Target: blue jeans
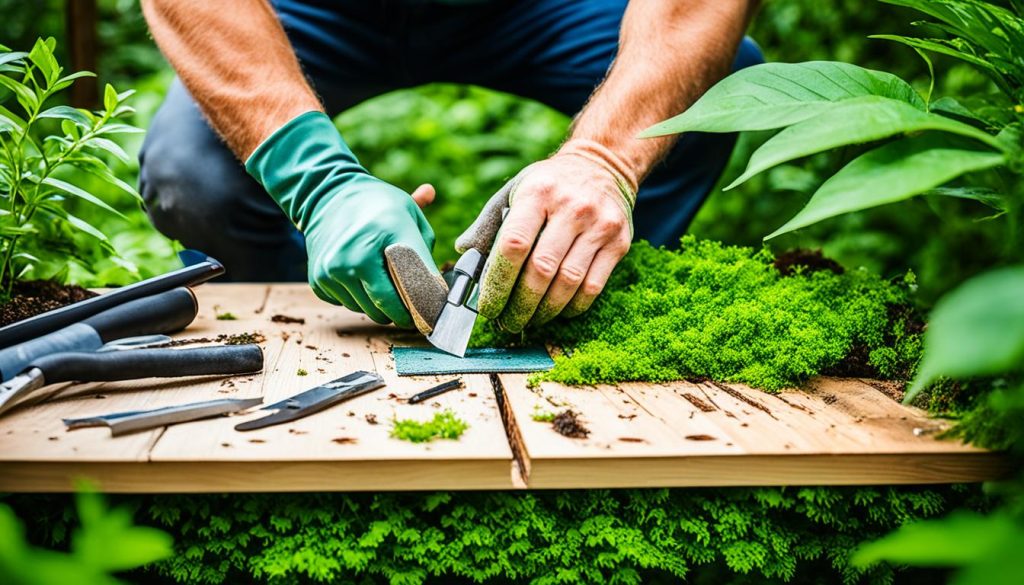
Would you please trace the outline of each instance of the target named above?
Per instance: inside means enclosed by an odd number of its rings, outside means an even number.
[[[619,30],[627,0],[501,0],[461,5],[436,4],[428,1],[274,0],[275,7],[307,76],[332,116],[367,99],[392,90],[434,82],[474,84],[538,100],[566,114],[575,115],[604,76],[616,52]],[[175,80],[151,125],[140,154],[140,189],[153,224],[164,234],[223,261],[232,281],[305,280],[305,251],[301,235],[210,128],[180,81]],[[639,191],[634,220],[636,237],[658,245],[675,246],[726,164],[736,138],[730,135],[688,134],[649,176]],[[762,62],[760,50],[749,38],[740,45],[734,69]]]

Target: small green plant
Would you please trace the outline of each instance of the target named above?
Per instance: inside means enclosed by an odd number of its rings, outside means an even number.
[[[237,317],[233,313],[229,312],[220,313],[216,314],[216,319],[223,321],[230,321],[237,320]]]
[[[100,495],[86,488],[76,496],[80,527],[72,531],[70,551],[66,553],[30,546],[26,540],[24,528],[10,507],[0,504],[0,572],[3,576],[3,582],[12,585],[64,585],[70,583],[86,583],[98,585],[115,585],[122,582],[110,574],[127,571],[168,558],[173,554],[173,541],[170,535],[156,528],[132,526],[132,513],[126,508],[108,509]]]
[[[78,232],[94,239],[109,257],[118,257],[107,236],[87,221],[71,214],[65,201],[69,197],[87,202],[115,215],[122,215],[103,200],[71,182],[70,170],[87,173],[140,199],[135,189],[114,175],[100,156],[111,155],[128,162],[128,155],[111,137],[118,134],[140,132],[137,128],[119,121],[135,111],[123,103],[133,92],[117,93],[110,84],[105,87],[102,110],[94,112],[62,105],[47,107],[49,101],[80,78],[94,75],[85,71],[64,75],[54,56],[55,40],[37,40],[30,52],[16,52],[0,45],[0,298],[9,298],[14,282],[28,273],[42,260],[38,255],[47,253],[47,247],[31,245],[31,240],[45,228],[49,236],[67,242]]]
[[[542,409],[538,406],[531,415],[532,420],[539,422],[551,422],[555,419],[556,415],[555,413],[550,411],[546,411]]]
[[[397,439],[418,443],[431,441],[435,439],[457,440],[469,426],[466,422],[458,418],[452,410],[446,410],[435,414],[431,420],[423,422],[412,419],[393,420],[390,436]]]
[[[296,374],[298,376],[306,376],[308,375],[308,371],[303,368],[298,368]]]

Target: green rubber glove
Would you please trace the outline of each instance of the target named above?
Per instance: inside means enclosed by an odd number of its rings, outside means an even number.
[[[435,236],[422,212],[408,193],[369,174],[350,150],[327,115],[321,112],[307,112],[296,117],[276,131],[254,151],[245,164],[247,172],[263,186],[305,236],[308,259],[309,284],[320,299],[363,313],[378,323],[393,322],[402,327],[413,327],[413,321],[389,277],[385,262],[384,249],[396,243],[416,251],[426,266],[440,277],[430,253]]]

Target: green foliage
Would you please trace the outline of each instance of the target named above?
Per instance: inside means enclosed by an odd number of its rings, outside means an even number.
[[[1019,370],[1024,359],[1024,267],[1013,267],[987,273],[969,281],[943,298],[931,313],[929,327],[924,336],[924,357],[919,372],[907,394],[908,402],[918,392],[941,376],[963,378],[975,376],[992,375]]]
[[[951,585],[1013,585],[1024,582],[1024,563],[1020,563],[1020,552],[1024,546],[1024,526],[1004,514],[984,516],[961,511],[940,520],[923,521],[909,524],[878,540],[860,547],[852,557],[852,563],[856,566],[866,567],[883,560],[916,566],[955,567],[968,566],[951,580]]]
[[[707,583],[764,582],[892,583],[899,570],[883,565],[864,570],[848,564],[848,555],[862,539],[877,536],[910,521],[932,518],[958,505],[983,506],[976,489],[953,487],[768,488],[665,490],[600,490],[520,493],[494,492],[355,494],[245,494],[124,497],[139,514],[174,534],[177,554],[156,567],[160,574],[183,583],[265,582],[367,583],[417,584],[430,581],[509,582],[540,584],[575,583],[673,583],[685,578]],[[40,537],[60,539],[62,497],[17,496],[16,505],[29,521],[52,532]]]
[[[427,442],[439,439],[457,440],[469,426],[466,422],[458,418],[453,411],[447,410],[435,414],[430,421],[420,421],[413,419],[392,420],[391,437],[416,443]]]
[[[538,406],[531,415],[532,420],[539,422],[552,422],[556,417],[556,413],[549,411],[544,411]]]
[[[906,378],[916,361],[919,339],[906,308],[910,298],[906,290],[861,270],[836,274],[826,270],[785,277],[772,266],[773,256],[766,250],[724,246],[687,236],[678,252],[636,243],[613,273],[607,288],[587,313],[572,319],[558,319],[547,326],[526,332],[522,339],[502,332],[489,322],[474,333],[473,345],[550,342],[567,349],[555,358],[555,368],[537,378],[575,384],[628,381],[665,381],[689,378],[706,378],[744,383],[774,391],[836,367],[855,350],[870,357],[870,363],[882,377]]]
[[[4,582],[13,585],[65,585],[69,583],[86,583],[98,585],[115,585],[121,582],[109,574],[130,570],[168,558],[173,554],[173,541],[167,533],[151,527],[132,526],[132,513],[126,508],[108,509],[100,496],[90,490],[76,495],[77,509],[81,526],[71,531],[70,552],[64,553],[30,546],[26,540],[23,526],[9,506],[0,504],[0,572],[4,577]],[[67,526],[61,524],[61,534],[67,533]]]
[[[119,214],[107,202],[68,180],[69,169],[93,176],[139,199],[135,189],[114,175],[100,156],[112,155],[125,161],[129,157],[111,137],[120,134],[138,132],[137,128],[117,121],[134,112],[122,102],[134,92],[117,93],[109,84],[105,89],[102,110],[95,112],[59,105],[47,108],[45,102],[80,79],[92,73],[80,72],[64,76],[53,54],[55,40],[38,40],[29,53],[12,52],[0,46],[0,85],[5,91],[0,97],[0,270],[0,282],[4,296],[9,296],[14,282],[31,271],[34,265],[59,254],[59,247],[41,246],[39,234],[46,233],[47,239],[72,240],[74,231],[92,237],[108,257],[117,255],[106,235],[89,222],[71,213],[65,202],[68,197],[79,199],[110,213]]]

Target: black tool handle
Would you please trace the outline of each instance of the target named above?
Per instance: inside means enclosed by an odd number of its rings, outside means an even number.
[[[48,355],[33,361],[27,368],[39,368],[43,373],[46,384],[71,381],[89,382],[126,380],[153,377],[178,377],[202,375],[224,375],[254,373],[263,369],[263,352],[257,344],[221,346],[182,349],[139,349],[96,353],[86,352],[73,352]]]
[[[83,320],[82,323],[91,327],[97,332],[104,343],[121,338],[143,335],[170,333],[182,330],[194,320],[198,312],[198,304],[192,291],[184,286],[168,291],[130,301]]]
[[[184,286],[195,286],[224,273],[224,266],[208,256],[205,260],[183,268],[108,292],[98,296],[71,304],[0,328],[0,348],[7,347],[37,338],[122,304]]]

